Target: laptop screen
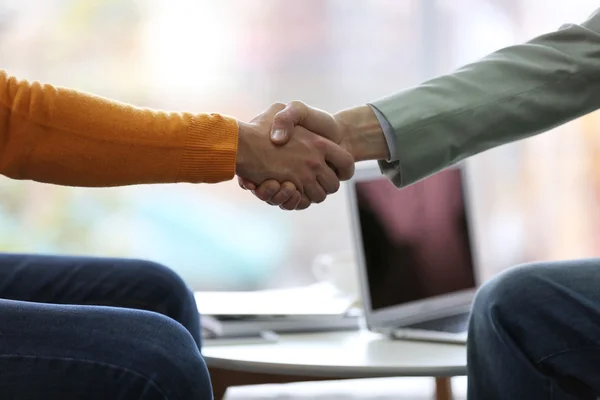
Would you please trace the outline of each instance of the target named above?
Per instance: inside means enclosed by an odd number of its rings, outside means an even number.
[[[371,306],[375,310],[404,304],[475,287],[475,274],[466,211],[462,171],[457,168],[451,168],[436,174],[401,190],[397,189],[386,177],[355,182],[356,199]]]

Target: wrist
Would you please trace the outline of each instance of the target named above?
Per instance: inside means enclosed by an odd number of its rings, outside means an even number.
[[[247,163],[248,147],[248,136],[252,129],[249,124],[238,120],[238,142],[236,158],[236,175],[241,176],[245,176],[245,172]]]
[[[353,156],[356,162],[368,160],[382,160],[390,158],[389,148],[382,128],[378,120],[376,115],[370,106],[366,105],[340,111],[333,116],[343,128],[344,146]]]

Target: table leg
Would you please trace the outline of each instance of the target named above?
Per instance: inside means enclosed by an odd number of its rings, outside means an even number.
[[[451,377],[436,377],[435,380],[436,387],[435,392],[436,397],[434,398],[437,400],[452,400],[453,398],[451,382]]]

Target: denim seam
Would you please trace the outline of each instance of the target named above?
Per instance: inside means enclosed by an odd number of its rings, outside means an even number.
[[[168,400],[168,397],[165,393],[154,380],[147,376],[138,372],[125,367],[103,362],[92,361],[83,359],[67,357],[52,357],[32,355],[10,354],[0,354],[0,359],[5,358],[17,358],[34,359],[51,360],[72,361],[103,366],[108,367],[113,369],[125,371],[134,375],[142,378],[146,380],[163,396],[165,400]]]
[[[490,317],[492,326],[494,333],[501,341],[503,345],[507,346],[506,342],[507,340],[500,332],[501,328],[499,330],[497,318]],[[552,400],[553,397],[553,385],[551,380],[546,376],[544,375],[540,377],[545,384],[545,387]],[[513,337],[509,331],[507,331],[508,340],[516,342]],[[532,359],[526,357],[526,362],[532,363]],[[493,309],[492,312],[496,312]],[[533,364],[537,364],[535,361]]]
[[[575,347],[563,350],[543,357],[536,361],[535,360],[535,364],[538,364],[550,359],[551,358],[568,353],[573,351],[591,349],[599,349],[600,345],[597,345],[593,346],[587,346]]]
[[[600,346],[596,345],[597,346],[587,346],[577,347],[571,348],[557,352],[541,358],[537,361],[534,363],[537,365],[554,357],[569,353],[573,351],[589,349],[599,349],[600,347]],[[550,389],[551,399],[554,399],[554,384],[550,384]]]

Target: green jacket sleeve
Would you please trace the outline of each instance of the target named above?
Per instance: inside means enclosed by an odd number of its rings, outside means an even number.
[[[418,86],[375,101],[370,104],[382,113],[394,129],[398,161],[390,162],[380,161],[381,168],[399,187],[411,184],[468,157],[492,148],[538,134],[600,108],[600,9],[581,25],[566,25],[554,32],[540,36],[524,44],[507,47],[450,74],[433,79]]]

